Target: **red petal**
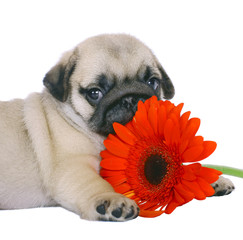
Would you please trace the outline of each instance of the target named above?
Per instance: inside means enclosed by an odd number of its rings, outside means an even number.
[[[115,191],[115,192],[123,194],[131,190],[131,188],[129,184],[125,183],[122,184],[118,186],[113,187]]]
[[[153,130],[148,120],[147,112],[145,106],[142,102],[138,102],[141,104],[138,104],[138,110],[135,115],[132,122],[133,122],[133,127],[137,130],[135,131],[140,131],[138,132],[141,136],[141,132],[145,137],[153,135]],[[137,125],[139,126],[136,126]]]
[[[150,107],[153,106],[158,106],[159,101],[158,100],[158,99],[155,95],[151,97],[150,100]]]
[[[181,136],[182,141],[187,140],[191,140],[192,137],[194,137],[198,130],[200,125],[200,119],[198,118],[191,118],[188,122],[186,127],[182,133],[182,138]]]
[[[174,124],[179,125],[179,120],[177,116],[175,115],[177,114],[171,113],[170,113],[168,117],[168,119],[171,119],[172,120]]]
[[[203,200],[207,197],[206,196],[202,190],[201,189],[198,183],[194,181],[190,181],[182,180],[182,184],[192,192],[194,193],[196,199],[199,200]]]
[[[211,183],[209,184],[213,183],[218,180],[219,176],[219,175],[223,174],[221,172],[214,169],[209,168],[205,167],[201,167],[199,174],[200,176],[201,177],[209,183]]]
[[[166,215],[167,214],[171,214],[179,205],[179,203],[174,200],[170,201],[172,202],[169,202],[165,210]]]
[[[108,151],[109,151],[113,154],[119,157],[124,157],[124,158],[128,157],[130,149],[127,145],[120,141],[119,142],[110,140],[111,139],[106,139],[104,142],[104,144]]]
[[[119,144],[120,143],[120,139],[116,136],[112,134],[109,134],[107,138],[108,139],[115,142]]]
[[[164,128],[167,118],[166,110],[164,106],[162,106],[164,105],[160,106],[158,110],[159,124],[158,128],[159,136],[162,138],[164,135]]]
[[[221,171],[215,169],[209,168],[211,173],[217,174],[219,176],[223,174]],[[205,167],[203,168],[207,168],[209,167]]]
[[[156,202],[149,201],[145,202],[139,204],[140,209],[147,210],[153,210],[153,211],[157,209],[159,207],[157,202]]]
[[[119,185],[125,182],[126,182],[127,179],[125,175],[123,174],[118,174],[120,175],[109,177],[107,177],[106,180],[107,181],[114,187]]]
[[[184,152],[182,156],[183,162],[194,162],[200,155],[203,151],[204,148],[201,146],[195,146],[193,147],[192,147],[188,149]]]
[[[158,107],[157,104],[151,104],[151,105],[148,112],[148,119],[152,128],[153,128],[155,134],[157,135],[158,133],[158,115],[157,111]]]
[[[185,189],[181,183],[178,184],[174,186],[175,189],[185,201],[186,203],[190,201],[194,198],[194,194],[186,189]]]
[[[127,168],[127,163],[126,159],[121,158],[117,157],[114,157],[110,158],[106,158],[101,161],[100,164],[101,167],[109,170],[123,170]]]
[[[126,127],[118,123],[114,123],[113,126],[114,129],[117,134],[121,140],[122,140],[127,143],[131,145],[135,145],[133,144],[135,143],[137,139],[131,131]]]
[[[125,193],[124,192],[124,196],[126,196],[128,198],[133,199],[135,197],[135,193],[132,189],[131,191],[129,191]]]
[[[195,160],[199,161],[202,160],[206,158],[212,154],[215,150],[217,146],[216,142],[212,141],[204,141],[203,144],[204,149],[200,156]]]
[[[188,140],[185,140],[181,141],[181,142],[179,146],[179,154],[182,155],[187,148],[188,146],[189,141]]]
[[[188,146],[189,148],[194,146],[203,145],[203,137],[201,136],[195,136],[190,142]]]
[[[135,124],[141,124],[143,127],[145,124],[149,125],[147,114],[147,111],[144,104],[140,101],[138,104],[138,109],[134,116],[133,121],[137,123]]]
[[[189,117],[190,117],[191,112],[189,111],[187,112],[186,112],[181,116],[180,121],[180,126],[181,132],[183,132],[187,125]]]
[[[174,125],[173,129],[172,130],[171,136],[172,144],[178,145],[180,142],[180,132],[179,125]]]
[[[154,211],[144,210],[140,209],[139,216],[144,217],[153,218],[161,215],[164,211]]]
[[[120,145],[125,145],[127,144],[122,141],[121,140],[117,135],[109,134],[107,138],[104,142],[104,145],[106,140],[107,142],[107,140],[112,142],[117,145],[122,144]]]
[[[100,170],[100,174],[103,178],[105,177],[116,176],[122,174],[124,174],[124,171],[114,170],[110,170],[102,168]]]
[[[174,189],[174,200],[175,198],[176,202],[180,203],[178,204],[181,205],[185,203],[185,201],[183,197],[181,197],[179,193]]]
[[[145,105],[146,111],[148,111],[150,107],[151,98],[150,98],[148,99],[143,103],[144,102],[140,101]]]
[[[178,105],[174,108],[172,108],[174,109],[170,112],[176,115],[176,118],[179,118],[180,116],[181,111],[184,105],[184,103],[181,103]]]
[[[191,164],[182,166],[185,168],[186,166],[186,168],[190,168],[194,173],[194,174],[199,175],[201,167],[201,164],[199,163],[195,163]]]
[[[100,153],[101,158],[107,158],[115,156],[108,151],[108,150],[104,150],[100,152]]]
[[[137,135],[135,133],[135,129],[133,128],[132,121],[128,122],[125,126],[135,135]]]
[[[184,179],[190,181],[196,180],[196,176],[191,168],[187,166],[183,165],[184,173],[182,177]]]
[[[146,118],[147,120],[147,111],[145,106],[142,101],[139,101],[138,104],[137,108],[138,108],[137,112],[136,112],[135,116],[137,119],[137,121],[141,121],[142,123]]]
[[[167,99],[166,101],[162,101],[162,103],[165,107],[166,108],[167,116],[168,116],[170,112],[171,112],[174,107],[175,109],[175,105],[169,101]]]
[[[171,136],[172,129],[174,126],[174,124],[172,120],[171,119],[167,119],[166,124],[165,122],[164,133],[164,137],[167,143],[167,145],[170,145],[172,141],[172,134]]]
[[[158,101],[157,97],[155,95],[145,101],[144,104],[146,108],[146,109],[148,112],[151,105],[152,104],[157,103],[155,104],[159,104],[159,103],[164,101],[160,100]]]
[[[151,132],[150,133],[145,129],[143,125],[136,121],[138,120],[134,117],[132,121],[133,128],[135,129],[136,133],[136,135],[140,136],[141,138],[146,137],[146,138],[150,136]]]
[[[206,181],[202,178],[200,177],[198,177],[197,181],[200,186],[200,187],[204,193],[205,193],[207,197],[212,196],[215,192],[215,191],[211,185]]]

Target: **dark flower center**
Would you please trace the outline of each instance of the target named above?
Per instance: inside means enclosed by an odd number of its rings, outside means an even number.
[[[150,155],[147,159],[144,166],[144,172],[145,176],[149,183],[153,185],[157,185],[161,183],[162,179],[163,179],[167,172],[167,162],[159,155],[153,154],[155,155]]]

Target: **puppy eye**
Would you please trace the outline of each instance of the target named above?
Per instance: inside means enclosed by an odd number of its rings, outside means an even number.
[[[87,95],[91,100],[98,101],[103,97],[103,94],[100,89],[96,88],[94,88],[90,89],[87,93]]]
[[[152,78],[148,80],[147,83],[147,84],[153,88],[154,90],[158,90],[157,89],[159,86],[159,80],[155,78]]]

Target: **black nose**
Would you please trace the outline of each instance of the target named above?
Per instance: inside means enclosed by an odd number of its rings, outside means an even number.
[[[140,100],[144,102],[148,97],[138,96],[134,96],[128,95],[130,96],[125,96],[121,99],[121,103],[122,107],[126,108],[125,109],[133,111],[135,113],[137,110],[137,105]]]
[[[135,98],[136,97],[130,96],[126,96],[128,97],[123,97],[121,100],[121,102],[122,106],[126,108],[126,109],[130,109],[134,107],[135,104],[136,106],[137,102]]]

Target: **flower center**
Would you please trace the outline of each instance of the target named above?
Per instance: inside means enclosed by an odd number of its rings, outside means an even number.
[[[157,185],[160,184],[167,172],[167,162],[159,155],[153,154],[155,155],[150,155],[147,159],[144,165],[144,172],[145,176],[149,183],[153,185]]]

